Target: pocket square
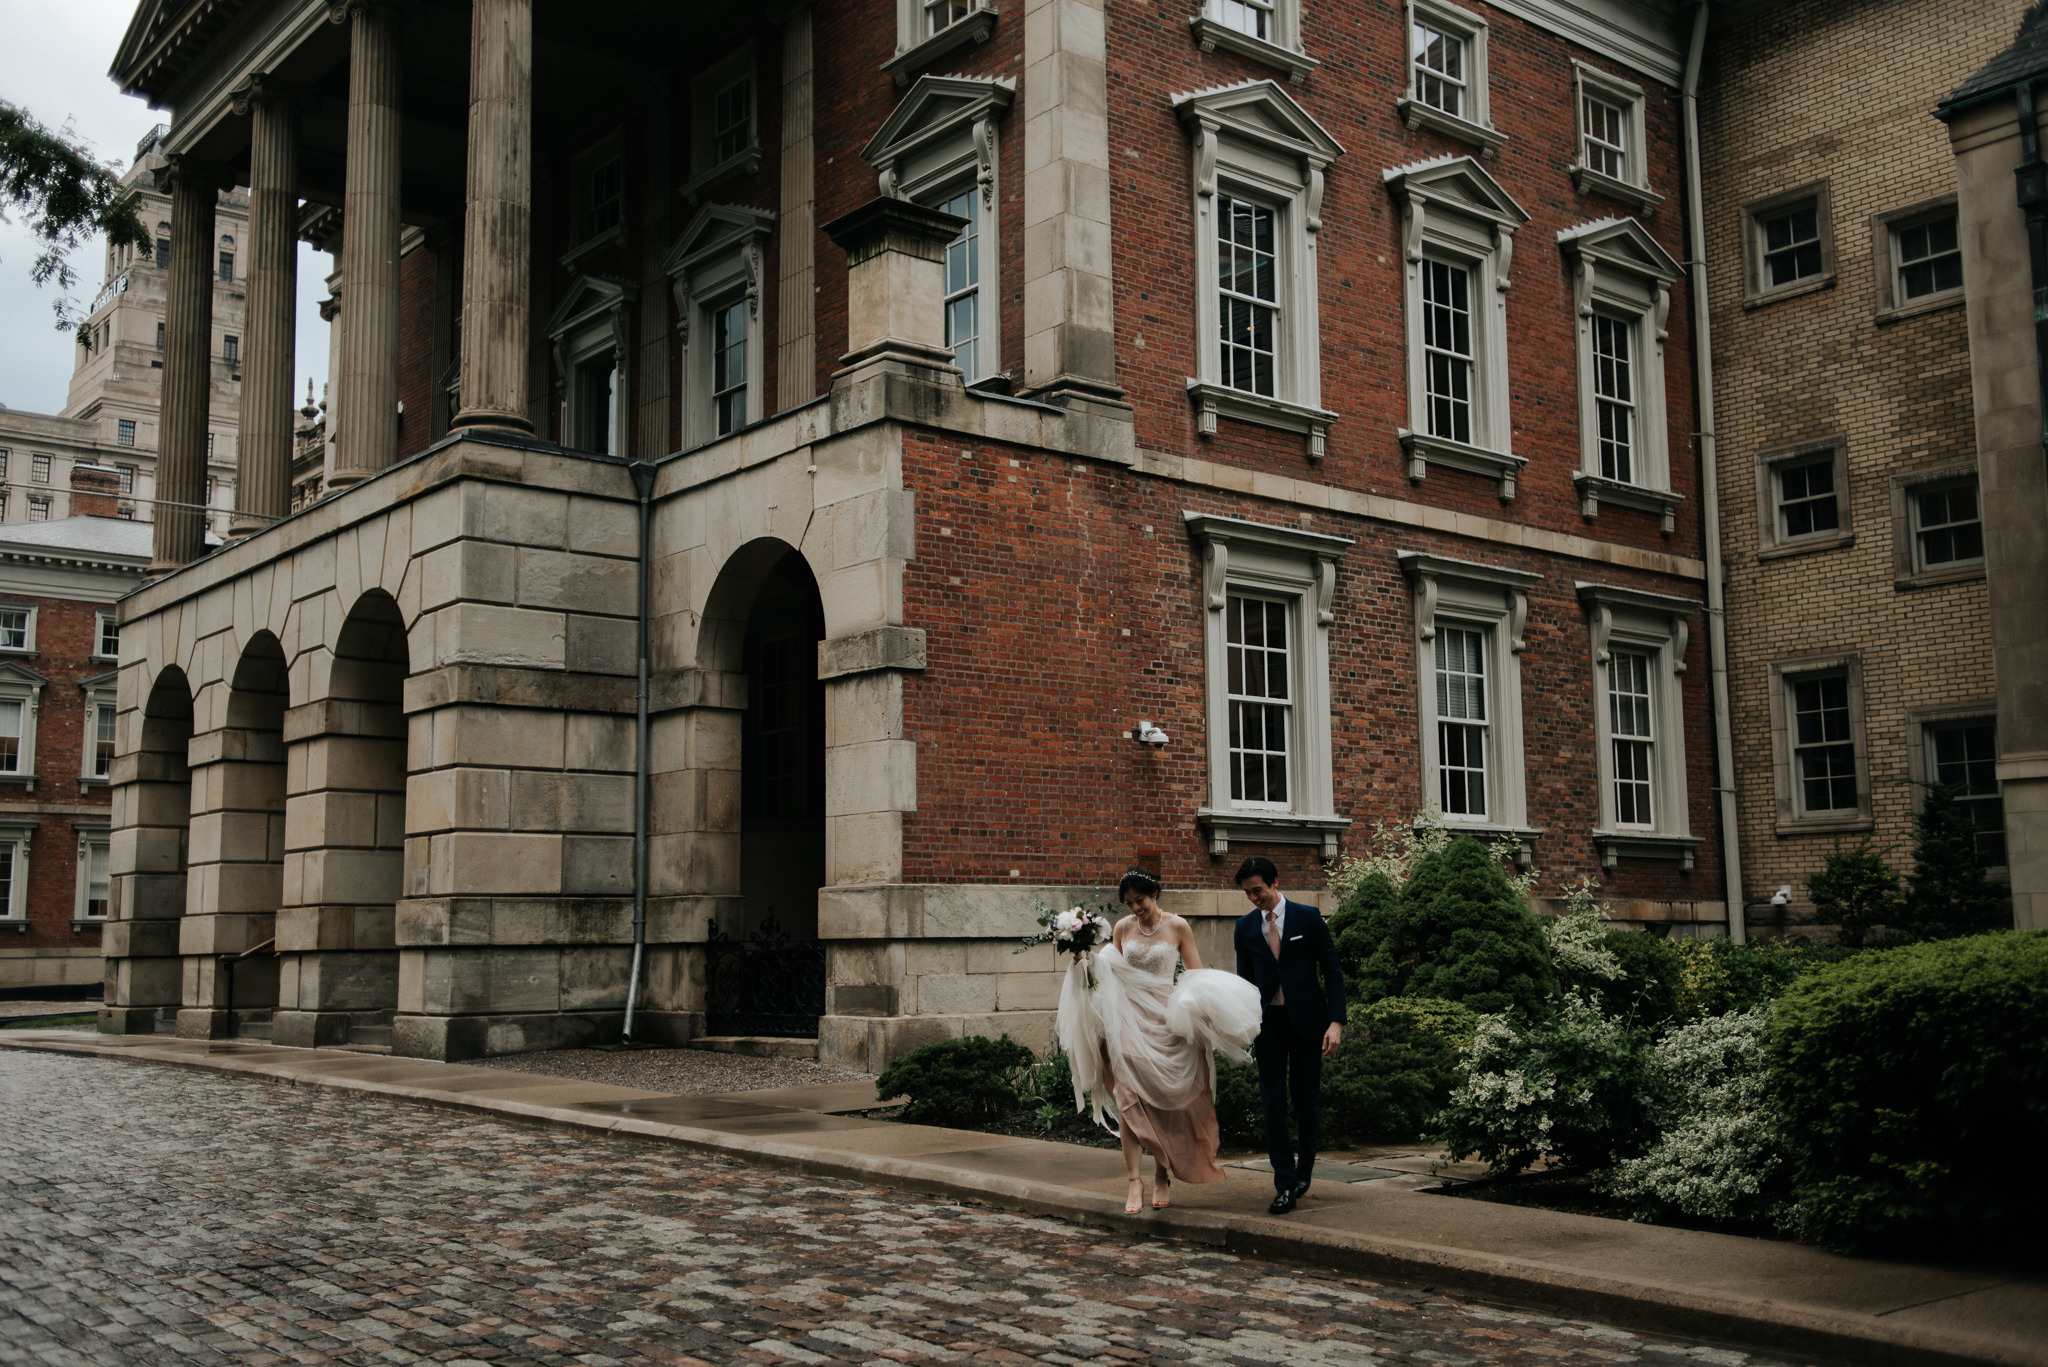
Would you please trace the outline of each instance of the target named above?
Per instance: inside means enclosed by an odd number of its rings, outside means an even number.
[[[1293,942],[1302,940],[1305,937],[1301,935],[1297,935],[1292,937],[1288,937],[1289,941]]]

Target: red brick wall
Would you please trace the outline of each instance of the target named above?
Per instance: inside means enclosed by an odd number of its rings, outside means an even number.
[[[9,593],[6,601],[36,607],[35,650],[28,656],[7,656],[50,679],[41,694],[36,721],[34,767],[37,780],[32,789],[13,783],[0,783],[0,816],[37,818],[41,824],[30,840],[27,932],[3,931],[7,948],[97,948],[98,930],[73,931],[70,924],[75,909],[77,842],[73,821],[84,816],[76,808],[94,808],[103,827],[111,803],[106,785],[82,783],[85,703],[79,680],[113,669],[112,661],[91,659],[96,643],[96,614],[104,606],[67,600],[27,597]]]
[[[399,420],[398,459],[403,460],[422,453],[433,442],[432,417],[434,387],[439,381],[434,364],[434,331],[437,266],[435,254],[424,244],[403,256],[400,263],[399,399],[403,407]]]

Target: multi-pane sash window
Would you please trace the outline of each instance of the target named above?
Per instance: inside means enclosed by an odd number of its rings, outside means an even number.
[[[156,325],[155,348],[160,351],[165,348],[166,328],[165,323],[159,321]]]
[[[1475,629],[1438,625],[1435,641],[1435,660],[1439,772],[1439,808],[1447,815],[1484,819],[1488,814],[1487,784],[1488,722],[1485,633]]]
[[[23,732],[26,704],[19,700],[0,700],[0,773],[20,774],[24,739]],[[7,848],[1,842],[0,848]]]
[[[1618,826],[1648,828],[1655,827],[1652,798],[1655,779],[1651,657],[1640,653],[1616,651],[1608,666],[1615,819]]]
[[[30,613],[28,609],[0,609],[0,649],[11,650],[26,650],[29,646]]]
[[[2002,795],[1996,774],[1997,749],[1995,723],[1984,720],[1928,728],[1930,771],[1934,782],[1954,788],[1959,805],[1970,815],[1976,830],[1976,845],[1982,863],[1989,868],[2007,864]]]
[[[28,520],[34,522],[48,521],[51,503],[50,497],[31,495],[28,500]]]
[[[234,267],[235,257],[232,251],[223,250],[218,253],[218,280],[223,283],[231,283],[234,278]]]
[[[1919,568],[1924,569],[1984,559],[1984,542],[1977,484],[1972,480],[1914,492],[1915,550]]]
[[[713,378],[712,385],[717,435],[723,435],[737,431],[745,425],[747,414],[747,347],[748,307],[745,298],[719,307],[713,311]]]
[[[117,441],[119,445],[126,447],[134,447],[136,437],[136,421],[131,419],[120,419],[117,423]]]
[[[106,918],[109,910],[109,843],[103,839],[84,841],[81,845],[81,866],[80,874],[84,887],[80,910],[83,916],[89,918]],[[11,855],[12,845],[8,849]]]
[[[968,220],[946,251],[945,342],[954,349],[955,362],[969,383],[980,377],[980,263],[981,253],[979,212],[980,196],[971,185],[939,206],[945,212]]]
[[[1761,219],[1758,226],[1763,236],[1763,264],[1766,287],[1780,287],[1823,272],[1823,263],[1817,207],[1810,202],[1780,214]]]
[[[1273,0],[1219,0],[1214,13],[1224,26],[1257,38],[1270,40],[1273,35]]]
[[[1845,674],[1829,674],[1792,680],[1794,780],[1799,790],[1801,812],[1807,814],[1855,811],[1858,807],[1855,759],[1848,680]]]
[[[168,238],[159,236],[156,240],[155,247],[155,265],[157,269],[167,270],[169,266],[170,246]]]
[[[715,166],[737,157],[749,145],[752,114],[752,77],[746,76],[715,93],[712,103],[711,144],[711,160]]]
[[[0,480],[6,479],[8,468],[8,458],[10,453],[4,449],[0,449]]]
[[[119,494],[124,497],[133,496],[136,467],[131,465],[121,465],[116,467],[119,477]],[[0,465],[0,477],[4,477],[4,465]]]
[[[1455,117],[1467,117],[1467,79],[1466,40],[1418,19],[1413,23],[1412,52],[1415,98],[1422,103]]]
[[[115,749],[117,715],[111,697],[95,701],[91,762],[89,772],[94,777],[105,778],[110,775]]]
[[[1776,473],[1779,486],[1778,512],[1780,540],[1832,532],[1840,525],[1834,474],[1834,460],[1830,458],[1781,466]]]
[[[1629,119],[1626,111],[1589,94],[1582,97],[1583,141],[1583,163],[1590,169],[1617,180],[1628,179],[1627,134]]]
[[[1276,340],[1279,328],[1278,270],[1275,210],[1226,195],[1217,195],[1220,370],[1223,385],[1268,397],[1276,393],[1277,363]]]
[[[222,356],[223,361],[229,364],[239,363],[239,337],[232,335],[228,335],[223,338]]]
[[[1957,222],[1954,211],[1941,217],[1897,230],[1895,239],[1898,280],[1897,300],[1901,303],[1960,288],[1963,284]]]
[[[1290,753],[1293,663],[1286,603],[1233,595],[1227,597],[1225,650],[1229,716],[1229,765],[1232,801],[1237,804],[1286,806],[1290,800]]]
[[[575,417],[575,446],[582,450],[615,454],[616,416],[614,398],[615,364],[611,355],[605,355],[578,366],[575,372],[576,393],[573,406]]]
[[[923,7],[925,18],[925,37],[933,36],[963,19],[981,7],[982,0],[925,0]]]
[[[622,175],[620,158],[613,157],[592,168],[588,178],[585,229],[585,238],[593,237],[614,227],[620,222],[622,214]]]
[[[107,612],[98,614],[96,623],[97,633],[96,655],[107,658],[118,658],[119,629],[114,613]]]
[[[31,461],[31,482],[39,484],[46,484],[50,483],[52,456],[41,453],[33,453]]]
[[[1428,433],[1463,443],[1472,442],[1473,327],[1470,272],[1463,267],[1427,258],[1422,263],[1423,340]]]
[[[1595,401],[1598,415],[1598,437],[1601,471],[1605,478],[1625,483],[1636,482],[1636,403],[1632,365],[1634,326],[1631,322],[1595,314],[1591,320]]]

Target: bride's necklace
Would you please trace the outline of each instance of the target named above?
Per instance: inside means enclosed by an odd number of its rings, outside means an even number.
[[[1137,929],[1141,935],[1149,938],[1155,935],[1162,918],[1155,919],[1151,928],[1146,928],[1142,918],[1138,918]]]

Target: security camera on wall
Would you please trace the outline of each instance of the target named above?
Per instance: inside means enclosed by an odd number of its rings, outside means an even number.
[[[1136,739],[1147,745],[1162,747],[1169,742],[1169,735],[1151,721],[1141,720],[1134,734]]]

